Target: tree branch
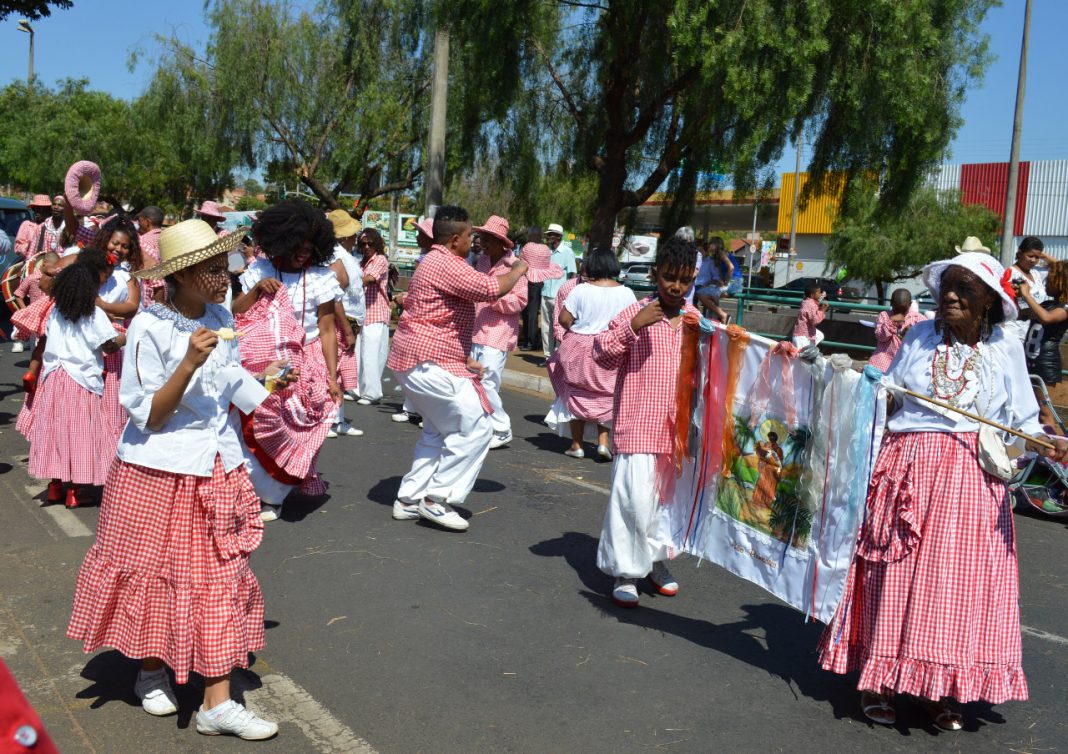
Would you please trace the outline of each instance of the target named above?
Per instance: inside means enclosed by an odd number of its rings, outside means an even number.
[[[696,81],[698,74],[698,66],[691,66],[669,85],[641,111],[633,127],[626,132],[625,140],[628,147],[640,141],[648,131],[668,101],[679,94]]]
[[[553,65],[540,41],[533,38],[528,38],[531,45],[542,61],[554,83],[561,94],[569,111],[574,119],[578,121],[584,129],[587,125],[586,113],[578,106],[565,84],[562,77]]]

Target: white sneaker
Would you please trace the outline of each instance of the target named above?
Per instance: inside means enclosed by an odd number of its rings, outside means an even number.
[[[584,451],[582,448],[574,449],[570,449],[564,451],[565,455],[575,458],[584,458]]]
[[[23,353],[25,350],[25,344],[20,341],[14,341],[11,349],[12,353]]]
[[[426,520],[430,521],[444,528],[456,531],[466,531],[469,527],[469,523],[445,503],[424,500],[419,503],[418,508],[419,515]]]
[[[495,449],[503,447],[509,444],[513,438],[512,432],[508,431],[503,433],[495,434],[494,435],[489,446],[490,449]]]
[[[639,603],[639,596],[636,584],[636,580],[632,578],[617,578],[611,595],[613,600],[618,606],[629,608],[637,607]]]
[[[278,729],[277,724],[260,718],[233,700],[229,700],[210,711],[199,708],[196,715],[196,727],[198,733],[206,735],[234,735],[245,740],[264,740],[276,736]]]
[[[355,401],[359,398],[358,394],[354,391],[350,390],[346,390],[343,394],[345,400],[350,401]]]
[[[266,503],[261,503],[260,519],[264,522],[269,522],[277,520],[279,517],[281,505],[274,505]]]
[[[399,500],[395,500],[393,507],[392,518],[396,520],[412,520],[420,518],[419,508],[418,504],[411,504],[405,503]]]
[[[410,416],[407,411],[401,411],[394,413],[391,417],[391,421],[398,423],[406,423],[410,421]]]
[[[335,438],[339,436],[336,430],[336,424],[331,425],[331,426],[326,435],[327,438]]]
[[[652,572],[648,575],[648,579],[659,594],[666,596],[674,596],[678,593],[679,585],[672,575],[664,562],[659,561],[654,563]]]
[[[610,450],[607,446],[603,445],[597,445],[597,455],[603,459],[611,461],[613,458],[612,454]]]
[[[362,436],[364,432],[354,427],[350,424],[346,422],[344,423],[334,425],[335,430],[339,436],[346,436],[355,437]]]
[[[372,405],[373,401],[371,399],[363,397],[359,397],[356,401],[358,405],[367,406]]]
[[[141,701],[143,709],[148,713],[155,716],[165,716],[177,713],[177,700],[165,670],[148,673],[140,670],[134,688],[135,693]]]

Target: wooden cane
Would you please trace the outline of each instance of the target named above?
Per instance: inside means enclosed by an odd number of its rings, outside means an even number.
[[[1056,446],[1046,441],[1034,437],[968,411],[930,397],[902,387],[888,387],[891,393],[900,392],[915,398],[954,412],[958,413],[978,422],[992,426],[1000,430],[1021,438],[1038,446],[1056,451]]]

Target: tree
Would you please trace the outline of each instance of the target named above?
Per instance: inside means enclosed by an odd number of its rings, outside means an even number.
[[[31,20],[35,20],[50,16],[53,9],[62,10],[70,8],[73,0],[0,0],[0,22],[10,15],[16,15]]]
[[[833,170],[879,173],[883,204],[900,205],[943,153],[959,122],[958,112],[967,83],[983,70],[987,42],[977,29],[992,0],[517,0],[503,4],[493,0],[440,0],[440,19],[457,35],[465,78],[472,78],[471,63],[478,62],[472,80],[456,94],[463,146],[477,152],[479,138],[525,146],[525,154],[510,153],[512,160],[580,166],[596,174],[597,188],[592,224],[593,243],[608,243],[621,209],[640,205],[676,171],[685,200],[711,171],[725,168],[739,188],[752,188],[799,132],[816,135],[809,168],[817,177]],[[524,118],[511,117],[508,104],[529,101]],[[470,92],[477,81],[496,82],[478,98]],[[474,112],[487,113],[494,121],[487,125]]]
[[[216,0],[208,11],[211,39],[203,56],[174,37],[165,41],[171,52],[160,61],[158,76],[172,70],[184,95],[194,102],[217,137],[234,146],[240,163],[250,168],[272,163],[305,185],[325,206],[338,209],[340,192],[357,192],[364,203],[373,197],[412,187],[420,172],[419,148],[424,138],[428,79],[422,48],[425,10],[419,0],[327,0],[313,11],[295,10],[280,0]]]
[[[828,243],[828,264],[847,268],[850,277],[860,279],[876,287],[880,302],[884,301],[889,283],[916,277],[927,263],[953,255],[955,246],[971,235],[977,236],[988,245],[997,244],[1001,225],[1000,216],[981,205],[962,204],[959,192],[940,192],[932,188],[923,188],[917,191],[900,211],[887,212],[880,206],[870,183],[866,185],[855,182],[848,190],[847,208],[837,219]]]

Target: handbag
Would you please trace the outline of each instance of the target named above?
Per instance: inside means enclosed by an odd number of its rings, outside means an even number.
[[[981,468],[987,473],[1004,481],[1010,481],[1015,475],[1015,470],[1007,453],[1005,442],[996,428],[987,424],[981,424],[978,435],[978,458]]]

